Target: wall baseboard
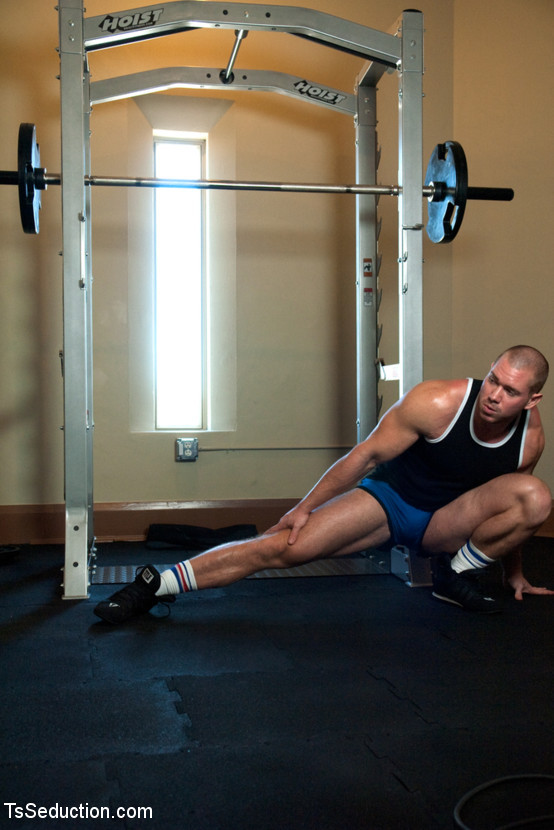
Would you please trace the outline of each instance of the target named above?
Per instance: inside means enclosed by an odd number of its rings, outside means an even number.
[[[236,524],[255,524],[260,533],[277,522],[281,516],[297,503],[297,499],[243,500],[194,501],[190,502],[165,502],[97,503],[94,509],[95,536],[98,542],[117,541],[144,541],[150,524],[188,524],[215,529]],[[0,545],[15,544],[64,544],[65,505],[61,504],[39,505],[0,505]],[[537,532],[537,536],[554,538],[554,503],[553,510],[547,520]]]
[[[117,541],[143,541],[151,524],[187,524],[215,529],[237,524],[255,524],[260,533],[277,522],[281,516],[295,505],[299,499],[251,499],[181,502],[165,502],[97,503],[94,507],[94,533],[98,542]],[[13,544],[63,544],[65,535],[65,507],[62,503],[41,505],[0,505],[0,545]]]

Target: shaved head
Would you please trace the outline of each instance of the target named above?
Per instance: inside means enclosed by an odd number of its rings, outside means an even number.
[[[511,366],[516,369],[527,369],[533,371],[534,381],[530,386],[530,392],[534,394],[539,392],[542,388],[547,379],[549,371],[549,366],[548,362],[542,353],[535,348],[525,345],[518,345],[509,348],[502,352],[495,361],[493,366],[497,364],[502,358],[506,358]]]

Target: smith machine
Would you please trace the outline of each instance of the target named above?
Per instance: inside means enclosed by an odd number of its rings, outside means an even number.
[[[469,188],[465,152],[457,142],[439,143],[433,151],[422,188],[422,119],[423,15],[418,10],[403,11],[392,35],[306,8],[184,0],[88,18],[84,17],[83,0],[58,0],[61,97],[62,173],[51,175],[41,166],[34,124],[20,125],[17,171],[0,171],[0,184],[18,185],[22,225],[26,233],[38,233],[42,191],[49,185],[62,185],[64,438],[65,456],[65,553],[63,595],[66,600],[88,597],[90,559],[94,555],[92,451],[93,447],[91,186],[167,187],[355,194],[357,209],[357,439],[368,434],[378,420],[377,381],[387,378],[378,358],[379,331],[377,278],[379,273],[377,197],[388,194],[398,197],[399,332],[400,362],[394,374],[400,378],[400,394],[422,380],[422,196],[428,199],[427,233],[434,243],[450,242],[459,231],[467,199],[511,200],[514,191],[500,188]],[[356,136],[356,185],[213,181],[195,181],[103,177],[90,174],[90,113],[92,105],[176,87],[274,91],[354,117]],[[236,41],[227,68],[163,68],[96,82],[89,81],[88,52],[199,28],[234,29]],[[241,42],[249,31],[285,32],[364,58],[363,68],[351,94],[283,73],[233,69]],[[395,185],[377,185],[376,91],[378,81],[386,70],[396,70],[399,82],[399,182]]]

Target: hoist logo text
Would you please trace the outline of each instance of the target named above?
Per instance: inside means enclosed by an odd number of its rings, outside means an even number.
[[[299,81],[293,85],[297,92],[310,98],[323,101],[332,104],[337,104],[344,100],[346,96],[309,83],[306,81]]]
[[[152,10],[117,16],[107,15],[100,24],[100,29],[104,32],[111,32],[124,31],[137,28],[143,28],[157,23],[164,10],[163,6],[162,8],[152,9]]]

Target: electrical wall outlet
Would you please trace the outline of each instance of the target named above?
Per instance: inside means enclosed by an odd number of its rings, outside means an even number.
[[[192,461],[196,461],[198,457],[198,438],[177,438],[175,444],[175,460],[179,462]]]

